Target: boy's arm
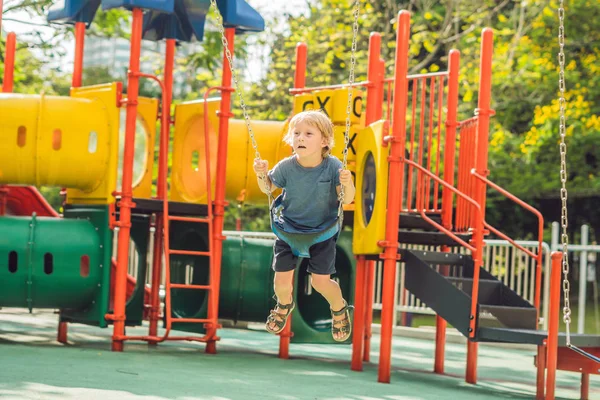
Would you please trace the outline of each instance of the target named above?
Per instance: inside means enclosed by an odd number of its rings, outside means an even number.
[[[337,186],[337,194],[339,195],[343,185],[344,189],[344,195],[343,204],[350,204],[354,200],[355,192],[355,188],[350,171],[348,170],[340,170],[340,182],[341,184]]]
[[[258,174],[260,175],[257,175],[257,179],[259,187],[262,192],[267,194],[277,189],[277,187],[270,179],[267,174],[262,175]]]

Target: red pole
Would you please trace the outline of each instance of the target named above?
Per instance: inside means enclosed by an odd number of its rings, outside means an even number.
[[[367,262],[364,256],[358,256],[356,268],[355,287],[355,307],[354,332],[352,344],[352,356],[351,369],[357,371],[362,371],[362,364],[366,340],[366,332],[367,326],[366,322],[370,319],[367,315],[369,308],[366,302],[367,298],[366,294],[370,262]],[[369,82],[367,89],[366,110],[366,126],[377,120],[378,110],[381,110],[380,93],[383,89],[383,77],[380,73],[379,65],[380,57],[381,35],[375,32],[370,35],[367,79]]]
[[[359,255],[357,258],[355,282],[355,291],[354,302],[355,306],[352,343],[352,354],[351,369],[354,371],[362,371],[363,344],[364,340],[365,304],[364,300],[365,288],[365,284],[366,260],[364,255]]]
[[[131,210],[135,205],[132,200],[133,165],[135,149],[135,132],[137,116],[137,103],[139,87],[139,73],[142,31],[143,11],[138,8],[134,8],[133,13],[130,58],[128,76],[128,85],[126,105],[126,125],[122,174],[122,184],[120,205],[120,219],[118,223],[119,228],[117,259],[117,265],[114,295],[114,325],[112,351],[123,351],[123,342],[125,323],[126,288],[131,222]]]
[[[296,47],[296,60],[294,82],[294,88],[304,88],[306,79],[307,53],[307,44],[305,43],[299,42]],[[290,316],[286,325],[282,332],[280,333],[279,358],[285,359],[289,359],[289,348],[292,335],[293,337],[292,328],[293,316]]]
[[[583,400],[589,400],[589,386],[590,378],[589,373],[582,373],[581,378],[581,385],[580,398]]]
[[[84,50],[85,34],[86,28],[85,23],[81,22],[77,22],[75,25],[75,45],[74,66],[74,70],[72,80],[72,87],[80,87],[82,84],[83,58]]]
[[[166,48],[164,72],[164,83],[165,91],[163,95],[161,113],[161,130],[159,150],[157,190],[157,198],[162,200],[168,194],[164,192],[164,180],[167,179],[167,164],[166,160],[168,155],[170,127],[171,123],[170,112],[172,96],[173,74],[175,51],[175,39],[166,39]],[[159,215],[156,220],[156,228],[154,234],[153,262],[150,301],[149,336],[157,336],[160,306],[159,292],[162,268],[162,261],[164,241],[163,240],[163,219]]]
[[[14,79],[14,69],[16,49],[16,34],[13,32],[9,32],[7,36],[6,42],[5,59],[4,71],[3,88],[3,93],[9,93],[13,91]]]
[[[218,316],[218,298],[220,287],[220,278],[222,247],[222,242],[225,238],[222,234],[224,220],[225,204],[225,189],[228,135],[228,129],[229,119],[233,116],[231,113],[231,93],[233,90],[231,87],[232,75],[225,49],[224,50],[223,61],[222,88],[219,116],[219,132],[218,149],[216,173],[216,187],[214,203],[213,248],[213,261],[215,276],[213,282],[213,293],[212,310],[209,310],[209,315]],[[229,51],[234,55],[235,28],[225,28],[225,34],[228,44]],[[216,340],[207,341],[206,352],[212,354],[216,354]],[[217,326],[214,326],[209,328],[213,333],[212,337],[216,339]]]
[[[307,43],[299,42],[296,47],[296,67],[294,81],[294,88],[304,88],[306,79],[307,55]]]
[[[369,47],[368,66],[367,77],[368,85],[367,89],[366,112],[366,116],[365,125],[369,125],[381,117],[382,103],[380,100],[382,96],[384,80],[383,72],[380,68],[380,62],[381,34],[374,32],[370,34]]]
[[[536,362],[537,366],[536,383],[536,400],[544,400],[545,373],[546,371],[546,349],[545,345],[538,345],[537,348],[537,355]]]
[[[75,44],[74,65],[74,69],[72,79],[72,87],[80,87],[82,84],[83,58],[85,31],[86,30],[85,23],[81,22],[77,22],[75,25]],[[67,323],[59,320],[59,324],[57,336],[57,341],[61,343],[67,343],[67,339],[68,327]],[[66,189],[64,187],[60,193],[66,193]]]
[[[456,50],[451,50],[449,54],[449,62],[448,93],[447,104],[445,148],[444,153],[444,180],[450,185],[454,186],[454,175],[456,138],[458,96],[458,86],[460,53]],[[436,342],[434,368],[434,372],[440,374],[444,373],[445,352],[446,332],[447,324],[445,320],[439,316],[436,316]],[[442,204],[441,221],[443,226],[448,229],[452,228],[453,197],[453,193],[449,190],[444,189],[442,195]],[[442,274],[447,275],[449,271],[446,265],[441,270]],[[442,246],[442,252],[448,252],[451,250],[446,246]]]
[[[490,173],[487,169],[488,153],[488,142],[491,93],[491,80],[493,45],[493,31],[486,27],[482,32],[480,63],[480,86],[477,112],[478,116],[478,125],[476,151],[476,172],[485,178]],[[480,206],[481,214],[474,227],[473,241],[477,250],[474,259],[474,272],[470,321],[469,338],[474,338],[476,333],[479,275],[479,270],[482,264],[483,251],[483,222],[485,218],[486,198],[486,184],[477,178],[476,183],[476,200]],[[477,343],[469,341],[467,347],[467,363],[466,382],[476,384],[477,366]],[[475,179],[472,175],[469,179]]]
[[[363,362],[370,362],[370,341],[372,334],[371,332],[373,307],[375,272],[375,261],[367,261],[366,274],[367,274],[366,281],[365,311],[364,343],[363,348]],[[380,114],[379,118],[381,118]]]
[[[405,150],[407,97],[408,85],[408,54],[410,31],[410,13],[406,11],[400,11],[398,17],[397,40],[395,63],[396,68],[395,75],[392,136],[390,147],[389,185],[387,206],[386,237],[385,241],[381,244],[385,251],[381,256],[384,260],[384,267],[381,322],[381,338],[378,382],[389,383],[390,379],[393,320],[393,315],[395,311],[395,300],[398,236],[399,220],[403,194],[403,159]]]
[[[551,252],[551,258],[552,262],[550,284],[550,298],[549,302],[547,352],[546,365],[547,369],[546,384],[546,400],[555,400],[555,391],[558,345],[558,336],[560,309],[561,295],[562,252]]]

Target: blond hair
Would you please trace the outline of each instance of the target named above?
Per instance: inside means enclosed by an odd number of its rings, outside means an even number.
[[[322,148],[322,157],[324,158],[329,156],[334,145],[334,137],[333,124],[325,112],[318,110],[307,110],[309,111],[304,111],[297,114],[290,120],[289,127],[287,134],[284,136],[283,141],[291,146],[293,143],[293,131],[296,125],[301,122],[304,122],[318,129],[326,141],[327,145]]]

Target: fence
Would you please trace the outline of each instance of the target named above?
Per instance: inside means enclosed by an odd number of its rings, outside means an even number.
[[[587,300],[587,283],[592,282],[594,290],[596,321],[596,331],[600,331],[600,312],[598,304],[598,283],[596,277],[591,275],[596,273],[596,262],[600,251],[600,247],[595,242],[589,244],[589,225],[581,225],[581,244],[568,244],[568,252],[574,261],[576,259],[579,261],[577,278],[579,283],[578,300],[577,333],[585,333],[585,319]],[[552,232],[551,247],[552,251],[562,251],[562,247],[560,244],[560,224],[557,222],[552,222]],[[571,277],[576,276],[573,273]],[[576,268],[577,266],[573,263]]]

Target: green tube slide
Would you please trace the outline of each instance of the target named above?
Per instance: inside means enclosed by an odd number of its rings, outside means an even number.
[[[274,236],[270,234],[243,232],[225,232],[226,239],[223,244],[219,309],[219,319],[264,323],[275,303],[273,299],[273,281],[274,273],[272,268]],[[331,336],[331,317],[327,301],[311,287],[309,274],[305,271],[307,266],[303,265],[296,271],[294,295],[297,305],[293,315],[293,342],[328,343],[335,343]],[[354,291],[355,261],[352,251],[352,232],[343,232],[338,240],[336,254],[336,273],[333,278],[338,280],[345,298],[352,304]],[[171,266],[173,283],[208,284],[208,268],[207,261],[197,257],[181,256],[173,256]],[[172,291],[172,303],[174,317],[201,318],[206,317],[206,291],[194,291],[181,289]],[[173,248],[196,250],[206,250],[206,236],[197,230],[198,224],[189,224],[186,229],[183,222],[171,236]],[[174,329],[202,332],[204,328],[190,324],[175,324]]]
[[[42,308],[79,309],[89,306],[95,299],[102,277],[102,270],[96,267],[101,264],[102,254],[101,241],[94,225],[88,220],[66,219],[39,217],[1,217],[0,225],[0,306],[11,307]]]

